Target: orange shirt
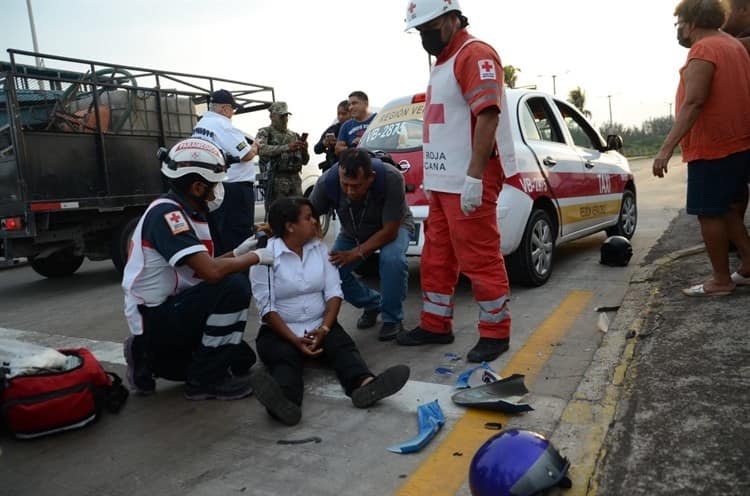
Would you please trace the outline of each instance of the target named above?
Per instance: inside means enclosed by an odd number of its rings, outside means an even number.
[[[701,39],[692,46],[688,54],[687,62],[680,70],[681,76],[676,98],[676,106],[678,114],[685,100],[685,86],[681,75],[690,61],[694,59],[702,60],[712,63],[715,68],[709,94],[694,125],[681,141],[683,160],[689,162],[700,159],[707,160],[719,159],[750,148],[750,56],[741,43],[728,35],[720,34]]]

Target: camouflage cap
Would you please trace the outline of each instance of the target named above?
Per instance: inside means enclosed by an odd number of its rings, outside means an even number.
[[[288,107],[286,102],[277,101],[271,104],[268,111],[272,114],[283,115],[291,115],[291,112],[288,111]]]

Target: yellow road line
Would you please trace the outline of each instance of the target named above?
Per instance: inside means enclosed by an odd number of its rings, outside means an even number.
[[[395,494],[401,496],[454,496],[468,476],[468,471],[472,456],[483,443],[489,438],[491,433],[483,427],[486,422],[499,422],[506,425],[508,418],[506,414],[475,409],[468,409],[431,455],[424,461]],[[526,374],[526,384],[532,384],[553,351],[554,346],[565,336],[593,296],[591,291],[572,291],[551,315],[541,324],[524,345],[511,359],[501,372],[504,377],[516,373]]]

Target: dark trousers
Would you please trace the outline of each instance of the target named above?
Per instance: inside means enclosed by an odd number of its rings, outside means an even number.
[[[303,369],[305,357],[297,348],[266,325],[262,325],[256,340],[258,354],[272,376],[281,387],[286,397],[296,404],[301,405],[303,396]],[[335,372],[340,383],[348,396],[358,387],[364,378],[373,376],[361,356],[354,342],[342,327],[336,322],[320,344],[324,351],[321,357]]]
[[[224,199],[221,206],[216,210],[210,213],[208,217],[210,230],[215,249],[215,256],[220,256],[232,250],[253,234],[255,206],[255,196],[252,182],[241,182],[229,183],[223,183],[225,192]]]
[[[172,297],[157,307],[138,306],[143,317],[144,331],[142,339],[145,343],[147,361],[155,376],[177,381],[188,381],[199,384],[213,384],[228,376],[230,372],[235,375],[247,373],[256,360],[256,355],[242,337],[246,323],[249,300],[249,282],[245,274],[232,274],[216,284],[201,283]]]

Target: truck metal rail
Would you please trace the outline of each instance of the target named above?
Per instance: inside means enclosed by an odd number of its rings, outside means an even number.
[[[129,238],[138,218],[148,204],[166,189],[154,154],[160,146],[168,147],[190,135],[199,117],[206,110],[210,93],[219,88],[230,90],[241,107],[238,114],[267,108],[275,99],[273,87],[227,79],[87,60],[9,49],[9,62],[0,61],[0,245],[0,255],[7,260],[25,256],[37,272],[48,277],[59,277],[74,273],[86,257],[93,260],[111,259],[119,270],[125,265]],[[45,68],[20,63],[25,58],[42,60]]]

